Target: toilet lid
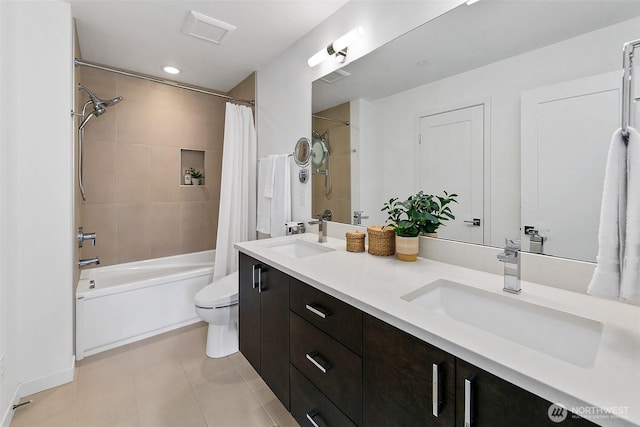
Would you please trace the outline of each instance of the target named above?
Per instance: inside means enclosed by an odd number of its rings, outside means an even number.
[[[225,305],[239,301],[238,300],[238,273],[233,273],[206,286],[196,293],[195,298],[195,303],[198,307],[205,308],[210,308],[221,305]]]

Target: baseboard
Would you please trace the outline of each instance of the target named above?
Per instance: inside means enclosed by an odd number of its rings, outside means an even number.
[[[16,389],[10,404],[5,410],[3,414],[2,420],[1,427],[9,427],[12,420],[14,411],[13,409],[13,405],[17,404],[21,398],[19,394],[19,385]]]
[[[27,396],[54,387],[69,383],[74,380],[75,366],[75,356],[72,356],[71,363],[69,368],[54,374],[19,384],[18,389],[18,395],[21,397]]]

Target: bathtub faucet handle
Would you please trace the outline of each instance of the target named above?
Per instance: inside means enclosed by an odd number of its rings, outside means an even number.
[[[83,227],[79,227],[78,230],[77,238],[78,242],[78,247],[81,248],[83,247],[83,241],[88,240],[92,240],[92,246],[96,248],[96,234],[95,232],[89,233],[84,233],[83,231]]]

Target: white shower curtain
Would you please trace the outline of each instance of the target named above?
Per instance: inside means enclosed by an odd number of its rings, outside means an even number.
[[[220,199],[217,233],[214,281],[237,271],[238,267],[238,255],[233,246],[236,242],[251,240],[255,239],[256,233],[256,135],[251,107],[241,106],[227,102],[226,107],[223,152]]]

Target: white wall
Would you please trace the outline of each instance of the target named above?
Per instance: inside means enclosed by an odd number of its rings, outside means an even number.
[[[0,328],[0,351],[6,352],[5,373],[0,380],[0,412],[3,424],[7,426],[12,414],[11,405],[18,397],[73,380],[72,313],[72,247],[73,241],[72,218],[72,132],[70,112],[72,107],[72,33],[70,5],[62,2],[17,2],[3,2],[0,9],[2,65],[0,69],[2,85],[0,101],[0,116],[2,120],[0,164],[2,168],[0,195],[2,214],[0,218],[0,271],[0,306],[2,313]]]
[[[258,153],[259,159],[270,154],[291,153],[296,142],[301,136],[311,137],[311,85],[314,80],[337,68],[335,61],[327,61],[314,68],[307,67],[307,59],[334,40],[357,26],[363,26],[365,36],[349,47],[348,61],[352,61],[427,21],[464,2],[464,0],[444,0],[440,1],[405,1],[399,2],[383,1],[352,1],[348,3],[273,61],[257,71],[257,117]],[[311,215],[311,186],[298,183],[297,168],[294,166],[292,193],[292,219],[308,219]]]
[[[363,157],[367,150],[382,154],[383,163],[375,155],[363,163],[360,184],[362,199],[361,209],[372,214],[368,223],[381,223],[384,219],[379,211],[383,202],[394,196],[405,197],[416,190],[415,168],[406,166],[416,149],[418,137],[417,122],[419,113],[442,111],[452,108],[472,105],[480,100],[488,99],[491,114],[490,131],[490,164],[486,172],[490,173],[491,213],[491,237],[488,245],[503,246],[505,237],[519,237],[520,214],[520,94],[525,90],[615,70],[621,68],[621,49],[624,42],[638,38],[639,17],[622,23],[539,49],[407,91],[374,101],[369,102],[363,121],[362,141],[372,146],[360,148]]]

